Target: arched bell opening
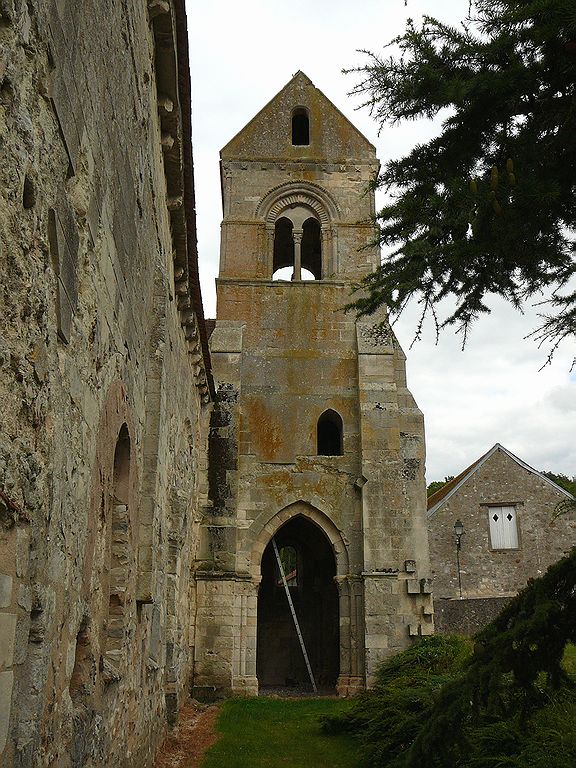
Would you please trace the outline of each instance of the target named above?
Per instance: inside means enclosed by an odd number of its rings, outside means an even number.
[[[296,205],[291,207],[275,221],[274,230],[272,269],[272,279],[300,281],[322,279],[322,238],[320,222],[315,217],[309,207]]]
[[[294,244],[292,232],[293,228],[293,224],[291,220],[286,217],[282,217],[277,220],[275,225],[273,263],[273,279],[291,279],[294,263]],[[284,270],[281,276],[279,270]]]
[[[313,279],[321,280],[322,276],[321,230],[319,222],[315,218],[311,217],[303,223],[303,232],[301,250],[301,259],[302,273],[306,270],[313,275]]]
[[[289,571],[285,574],[290,594],[316,684],[320,688],[334,688],[339,674],[339,605],[338,592],[334,579],[336,572],[336,562],[332,545],[322,530],[303,516],[297,516],[286,523],[274,534],[281,561]],[[280,687],[311,689],[311,682],[281,576],[272,540],[263,552],[261,564],[261,580],[258,597],[257,643],[257,672],[259,688]]]

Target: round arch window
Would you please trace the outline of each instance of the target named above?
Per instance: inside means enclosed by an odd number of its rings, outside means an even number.
[[[336,456],[343,455],[343,424],[342,419],[338,413],[332,409],[328,409],[319,417],[317,425],[317,454],[320,456]]]

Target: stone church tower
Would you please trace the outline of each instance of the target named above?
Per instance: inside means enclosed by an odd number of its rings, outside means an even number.
[[[378,251],[372,246],[374,198],[367,185],[379,167],[374,147],[300,71],[221,151],[223,218],[216,326],[210,340],[218,397],[210,425],[209,504],[204,517],[197,568],[197,631],[195,649],[195,685],[256,694],[261,686],[306,683],[307,673],[273,548],[277,544],[314,676],[319,685],[335,686],[342,696],[371,685],[378,662],[408,645],[413,637],[430,634],[433,628],[425,518],[424,445],[423,417],[405,383],[405,357],[384,315],[360,321],[341,309],[351,298],[351,286],[378,264]]]

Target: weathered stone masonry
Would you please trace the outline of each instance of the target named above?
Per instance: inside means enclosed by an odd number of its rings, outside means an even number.
[[[362,323],[341,312],[351,285],[376,264],[367,183],[377,167],[374,149],[301,72],[222,152],[224,207],[217,323],[211,341],[218,378],[218,398],[214,390],[197,273],[187,37],[183,0],[85,0],[0,0],[0,723],[0,762],[5,766],[147,768],[190,685],[214,691],[256,693],[261,685],[302,681],[302,660],[279,588],[270,540],[274,535],[291,570],[290,583],[319,683],[336,686],[344,696],[371,683],[377,662],[432,629],[424,505],[424,449],[422,416],[406,386],[404,356],[384,316]],[[274,270],[292,267],[295,280],[271,281]],[[303,281],[304,269],[314,273],[316,281]]]
[[[194,582],[190,580],[205,483],[206,459],[203,420],[208,418],[211,382],[197,275],[191,146],[187,39],[183,1],[91,2],[0,0],[0,410],[0,763],[7,766],[148,766],[192,672],[194,633]]]
[[[306,682],[306,672],[274,570],[270,538],[295,551],[298,572],[293,592],[319,679],[346,694],[370,685],[378,662],[433,628],[425,519],[423,418],[406,386],[404,356],[384,315],[361,323],[343,312],[352,285],[377,264],[371,220],[374,202],[366,187],[378,167],[374,148],[313,85],[304,74],[300,73],[220,152],[224,211],[216,325],[210,341],[219,397],[212,417],[210,433],[211,467],[210,502],[202,528],[197,571],[198,633],[195,648],[195,685],[255,694],[261,685]],[[323,429],[337,436],[333,451],[320,449]],[[290,267],[293,279],[272,280],[275,270]],[[305,268],[317,279],[302,280]]]
[[[569,552],[574,543],[576,524],[570,515],[557,516],[555,512],[558,502],[570,495],[502,446],[497,443],[485,454],[430,498],[428,520],[431,565],[434,582],[434,598],[438,631],[449,633],[457,631],[473,634],[495,617],[509,599],[525,586],[529,579],[543,575],[547,568]],[[512,507],[517,540],[513,546],[501,547],[491,540],[490,520],[494,512],[500,513],[502,505]],[[465,525],[460,554],[462,599],[460,600],[453,526],[458,518]]]

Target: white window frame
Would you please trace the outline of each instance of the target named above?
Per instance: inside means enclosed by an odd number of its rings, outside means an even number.
[[[492,505],[488,507],[488,516],[490,540],[492,550],[516,550],[520,548],[517,515],[517,506],[510,504],[506,505]]]

